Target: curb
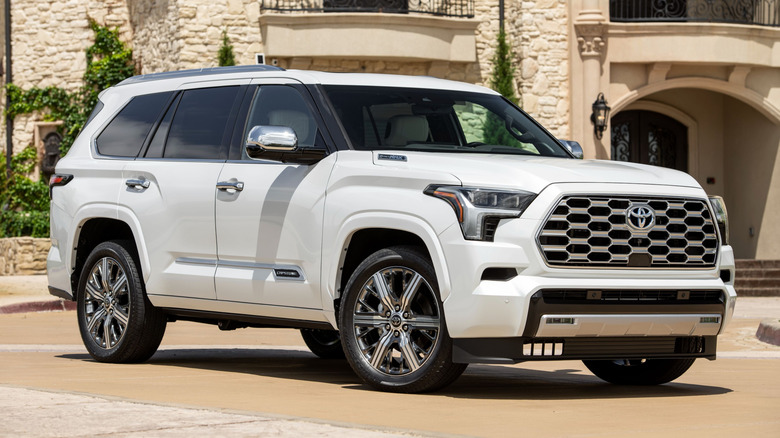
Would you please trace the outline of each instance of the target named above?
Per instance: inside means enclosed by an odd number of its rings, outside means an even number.
[[[76,302],[61,300],[53,300],[39,301],[16,303],[3,306],[0,306],[0,314],[8,314],[23,313],[38,312],[69,311],[76,310]]]
[[[776,319],[769,319],[761,321],[755,336],[761,341],[771,344],[780,346],[780,320]]]

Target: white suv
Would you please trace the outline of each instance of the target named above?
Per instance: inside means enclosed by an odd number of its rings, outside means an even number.
[[[217,324],[221,330],[265,326],[299,328],[310,350],[322,357],[345,357],[362,380],[382,390],[405,392],[436,390],[454,381],[470,363],[514,363],[522,361],[580,359],[600,378],[619,384],[661,384],[681,376],[697,358],[715,359],[717,338],[732,315],[735,301],[733,252],[727,244],[726,215],[721,199],[708,197],[694,179],[682,172],[630,163],[581,160],[528,116],[490,89],[426,77],[286,71],[264,65],[142,75],[104,91],[92,116],[51,180],[52,247],[47,260],[51,294],[78,301],[78,320],[84,343],[96,361],[143,362],[156,351],[168,322],[186,320]]]

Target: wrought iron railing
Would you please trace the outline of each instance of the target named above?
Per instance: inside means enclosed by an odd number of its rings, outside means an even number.
[[[610,0],[610,19],[614,22],[715,22],[745,24],[767,26],[780,26],[780,0]]]
[[[474,17],[474,0],[261,0],[261,8],[265,10],[284,12],[374,12],[404,14],[409,13],[416,13],[440,16],[470,18]]]

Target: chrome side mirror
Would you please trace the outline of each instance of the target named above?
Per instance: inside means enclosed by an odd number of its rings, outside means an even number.
[[[247,137],[245,147],[247,154],[250,158],[262,158],[263,151],[288,152],[295,152],[298,148],[298,140],[295,132],[292,128],[284,126],[259,125],[251,128]]]
[[[575,141],[565,140],[559,140],[574,156],[575,158],[579,159],[583,159],[584,156],[582,147],[579,143]]]

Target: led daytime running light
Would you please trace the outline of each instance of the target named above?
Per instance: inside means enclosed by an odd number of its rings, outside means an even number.
[[[430,185],[425,189],[424,193],[447,202],[453,209],[460,225],[464,236],[467,240],[483,240],[492,241],[492,233],[485,235],[485,224],[488,219],[514,218],[519,217],[536,196],[536,194],[520,190],[496,189],[471,187]]]

